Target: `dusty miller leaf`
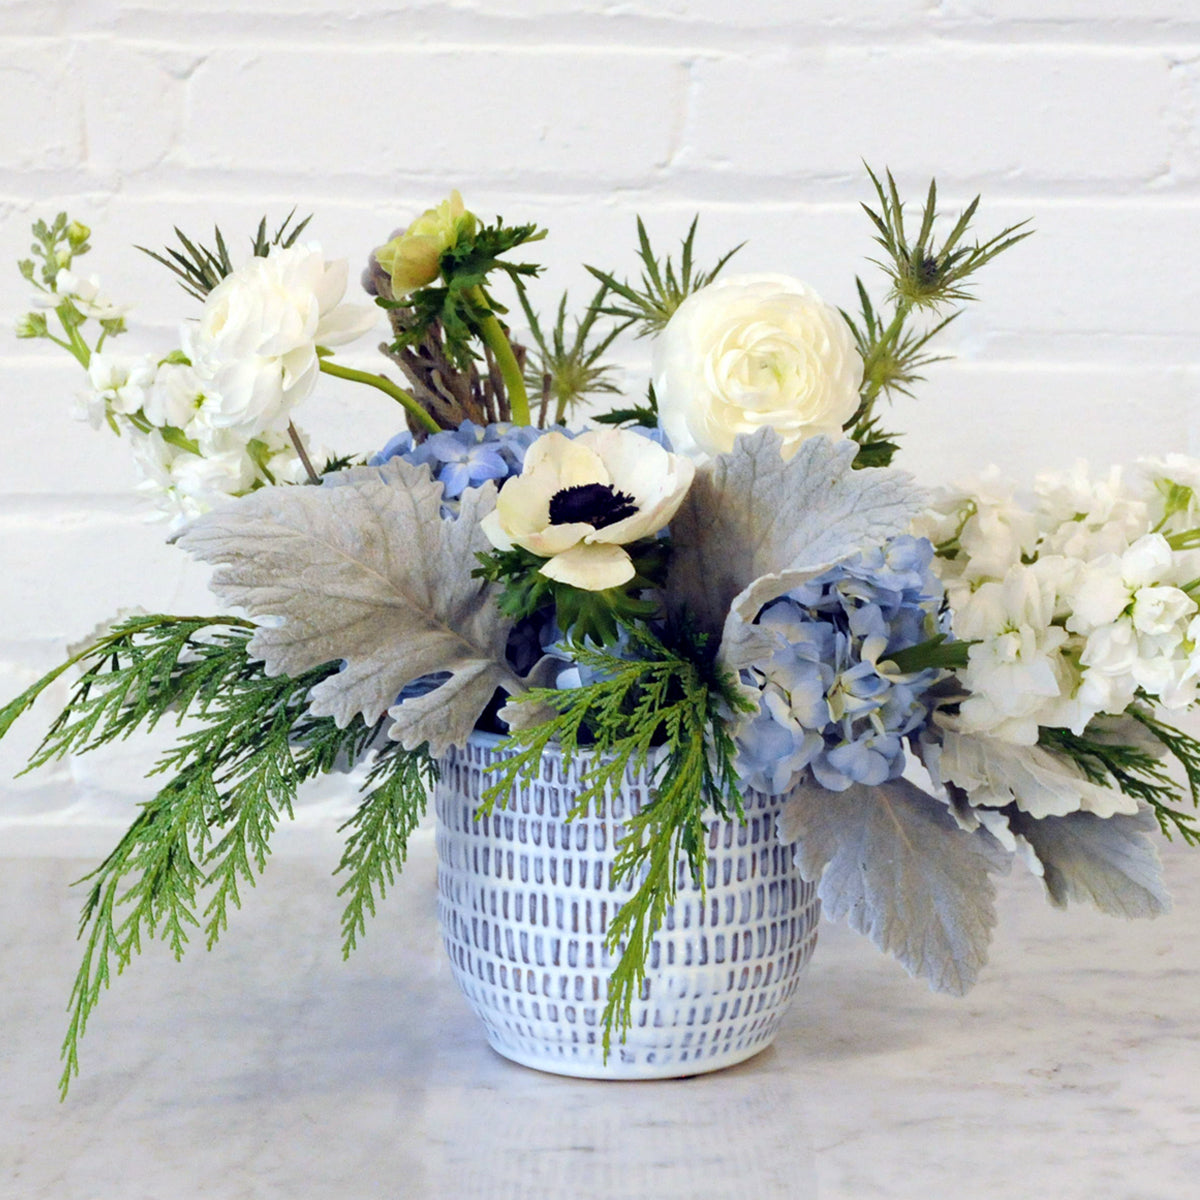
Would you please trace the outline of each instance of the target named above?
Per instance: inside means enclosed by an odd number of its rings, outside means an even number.
[[[1132,814],[1138,811],[1138,801],[1115,788],[1091,783],[1068,757],[1041,746],[1016,745],[984,734],[967,734],[945,729],[939,760],[940,776],[963,789],[977,806],[1000,809],[1013,804],[1033,818],[1060,817],[1082,810],[1106,819],[1118,813]]]
[[[906,780],[898,779],[873,788],[855,785],[843,792],[831,792],[813,785],[802,785],[793,793],[780,819],[780,838],[786,842],[798,842],[795,861],[804,879],[817,882],[823,909],[832,919],[845,918],[851,927],[897,958],[910,974],[924,978],[935,991],[963,994],[971,987],[985,962],[994,916],[995,891],[988,872],[1005,869],[1007,860],[986,832],[967,833],[956,824],[944,805]]]
[[[888,469],[851,469],[858,447],[854,442],[815,437],[803,442],[791,460],[782,460],[780,437],[766,427],[750,437],[740,437],[732,451],[699,468],[685,502],[670,524],[674,551],[668,593],[684,602],[706,632],[719,632],[736,597],[763,577],[793,570],[816,570],[836,563],[856,551],[905,532],[923,504],[923,494],[904,473]]]
[[[197,558],[219,564],[211,585],[221,598],[273,623],[260,627],[248,645],[251,655],[264,661],[268,675],[295,675],[328,661],[343,660],[344,668],[313,689],[311,711],[345,726],[358,713],[370,724],[389,708],[396,723],[389,735],[412,751],[426,741],[435,758],[451,744],[463,742],[497,687],[520,693],[525,686],[506,664],[505,648],[510,625],[493,603],[489,586],[471,577],[476,551],[489,548],[478,522],[496,503],[494,485],[467,491],[457,519],[440,518],[442,488],[425,468],[395,459],[381,467],[344,471],[336,486],[266,488],[195,521],[180,541]],[[449,672],[449,679],[424,696],[393,707],[404,685],[434,672]]]
[[[1036,820],[1019,813],[1009,818],[1012,828],[1026,839],[1044,867],[1044,881],[1051,902],[1065,908],[1069,901],[1088,901],[1105,914],[1134,918],[1155,916],[1170,910],[1170,900],[1163,883],[1157,850],[1145,833],[1159,828],[1149,807],[1134,815],[1120,815],[1104,818],[1085,812]]]

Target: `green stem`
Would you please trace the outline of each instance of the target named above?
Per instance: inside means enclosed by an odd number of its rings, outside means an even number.
[[[418,402],[412,395],[406,392],[384,376],[347,367],[333,362],[329,358],[321,357],[319,370],[332,376],[375,387],[400,403],[413,418],[430,433],[440,433],[441,428],[434,419]]]
[[[491,311],[481,286],[470,289],[470,298],[488,314],[480,319],[480,335],[495,357],[507,390],[512,420],[521,425],[532,425],[530,408],[522,371],[518,363],[509,340],[496,316]]]

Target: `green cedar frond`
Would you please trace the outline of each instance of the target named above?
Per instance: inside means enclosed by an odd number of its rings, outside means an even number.
[[[1039,744],[1070,757],[1091,783],[1113,787],[1151,806],[1165,836],[1170,838],[1172,831],[1178,832],[1188,844],[1200,845],[1200,831],[1195,814],[1178,807],[1185,797],[1157,756],[1140,747],[1110,741],[1098,735],[1077,735],[1066,729],[1043,727],[1039,732]],[[1132,704],[1126,711],[1172,754],[1185,769],[1193,803],[1200,797],[1200,742],[1176,729],[1159,721],[1146,709]]]
[[[147,802],[113,853],[93,872],[79,927],[85,953],[71,996],[60,1087],[64,1096],[78,1068],[78,1043],[103,989],[128,965],[145,940],[161,938],[181,957],[192,929],[203,927],[209,948],[227,927],[230,906],[240,907],[242,885],[253,884],[266,865],[272,833],[282,816],[291,816],[298,785],[362,755],[383,730],[381,722],[369,727],[359,717],[340,730],[332,718],[308,714],[311,688],[339,668],[331,663],[295,677],[265,675],[263,664],[248,657],[248,643],[255,626],[234,617],[170,617],[162,614],[125,620],[89,648],[49,674],[0,711],[0,735],[72,663],[85,665],[80,681],[33,758],[36,764],[95,748],[170,717],[192,719],[175,746],[162,756],[150,774],[168,774],[168,782]],[[381,761],[404,783],[384,781],[375,791],[399,786],[414,820],[425,802],[416,793],[430,775],[427,755],[394,750]]]
[[[685,860],[694,880],[704,886],[706,854],[705,810],[710,808],[721,816],[742,815],[742,800],[733,764],[737,749],[724,721],[726,713],[747,711],[748,703],[713,662],[704,637],[683,627],[671,631],[672,647],[643,630],[628,629],[630,659],[582,645],[571,648],[575,660],[604,674],[600,681],[575,690],[535,689],[521,699],[557,710],[546,722],[513,732],[506,744],[514,753],[495,767],[498,781],[485,791],[483,811],[505,801],[515,784],[536,772],[544,751],[556,744],[568,763],[586,746],[593,755],[572,815],[581,815],[619,791],[628,772],[650,770],[654,799],[627,821],[616,847],[612,884],[641,879],[610,925],[606,945],[617,960],[603,1017],[606,1054],[615,1028],[623,1037],[644,981],[650,945],[674,896],[680,862]]]
[[[214,227],[215,249],[210,249],[186,236],[177,226],[174,230],[181,249],[166,247],[162,254],[142,246],[136,247],[176,275],[185,291],[193,297],[202,301],[217,284],[235,270],[220,227]],[[268,237],[265,215],[261,220],[251,241],[252,254],[257,257],[267,257],[273,247],[291,248],[311,220],[311,214],[296,224],[291,225],[295,212],[294,207],[273,235]]]
[[[607,285],[601,283],[582,318],[575,321],[574,336],[568,340],[567,327],[568,294],[564,292],[557,308],[555,324],[548,339],[530,302],[524,284],[518,280],[517,293],[536,347],[537,361],[526,369],[526,382],[535,394],[544,390],[554,405],[554,421],[562,424],[571,406],[594,394],[619,392],[619,386],[609,378],[616,366],[600,362],[601,357],[629,322],[618,324],[591,342],[594,323],[603,312],[603,303],[609,291]]]
[[[437,779],[437,764],[424,747],[412,753],[393,745],[374,764],[367,775],[363,798],[354,815],[340,829],[352,830],[336,873],[350,873],[337,894],[350,896],[342,917],[343,955],[347,959],[357,946],[358,937],[365,934],[367,915],[375,916],[377,891],[381,901],[400,873],[406,859],[408,839],[424,813],[428,794]]]
[[[642,219],[637,218],[639,248],[638,255],[644,267],[639,287],[617,280],[614,275],[590,266],[586,268],[596,279],[623,302],[605,306],[601,311],[625,323],[637,326],[637,337],[659,334],[679,306],[688,296],[711,283],[723,268],[745,243],[741,243],[721,257],[711,269],[704,271],[696,270],[694,264],[694,240],[698,223],[697,214],[682,242],[680,264],[678,269],[669,256],[661,260],[654,250]]]

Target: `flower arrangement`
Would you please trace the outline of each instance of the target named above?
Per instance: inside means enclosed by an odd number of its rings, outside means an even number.
[[[709,821],[742,814],[743,788],[789,796],[778,832],[825,905],[938,990],[965,992],[983,965],[994,914],[992,877],[1017,857],[1042,879],[1052,902],[1089,901],[1107,913],[1150,917],[1167,906],[1151,832],[1200,840],[1187,800],[1200,796],[1200,743],[1169,722],[1200,699],[1200,464],[1175,456],[1095,477],[1082,468],[1039,480],[1029,503],[991,474],[957,493],[933,494],[891,466],[899,436],[884,429],[880,401],[911,392],[981,266],[1029,235],[1021,225],[972,242],[977,199],[944,232],[931,184],[914,237],[893,178],[872,175],[874,235],[888,290],[880,302],[857,280],[858,312],[839,312],[794,278],[696,269],[693,222],[677,260],[657,254],[639,221],[640,280],[589,267],[599,287],[573,324],[565,296],[551,325],[534,312],[525,282],[541,268],[511,255],[544,235],[534,226],[482,222],[455,193],[375,249],[362,279],[373,304],[346,303],[347,266],[301,238],[308,221],[258,228],[246,260],[235,263],[219,230],[210,248],[188,237],[154,257],[175,273],[198,307],[174,348],[137,359],[110,351],[125,316],[78,267],[91,233],[65,216],[34,225],[34,256],[19,265],[38,297],[17,333],[62,345],[88,374],[81,414],[126,441],[179,547],[216,568],[211,589],[232,611],[216,616],[127,615],[0,711],[0,736],[68,669],[82,672],[30,766],[92,749],[170,719],[179,741],[153,768],[165,782],[89,881],[61,1087],[78,1071],[78,1043],[101,992],[147,939],[161,936],[178,956],[199,924],[210,948],[268,857],[270,836],[306,779],[356,763],[368,768],[341,862],[347,955],[400,869],[443,755],[481,730],[506,735],[508,751],[483,799],[485,812],[536,773],[547,749],[590,758],[578,814],[612,793],[631,766],[653,772],[653,801],[623,824],[613,878],[633,884],[606,935],[617,961],[604,1014],[605,1039],[622,1035],[682,868],[703,881]],[[405,428],[375,455],[339,458],[313,444],[293,418],[323,376],[372,388],[400,405]],[[644,397],[602,410],[618,389],[605,353],[623,332],[654,338],[653,380]],[[401,380],[339,364],[332,351],[375,328],[382,309],[390,329],[381,351]],[[529,331],[522,345],[499,289],[513,294]]]

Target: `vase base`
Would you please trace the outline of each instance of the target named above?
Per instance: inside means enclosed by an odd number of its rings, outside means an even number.
[[[551,1048],[530,1049],[503,1043],[491,1037],[489,1030],[488,1044],[495,1053],[518,1065],[541,1072],[562,1077],[619,1082],[682,1079],[720,1071],[744,1062],[768,1049],[774,1039],[770,1037],[748,1046],[731,1047],[719,1052],[707,1054],[686,1052],[682,1055],[658,1052],[639,1058],[629,1055],[619,1047],[609,1055],[607,1061],[593,1052],[575,1056],[569,1053],[555,1054]]]

